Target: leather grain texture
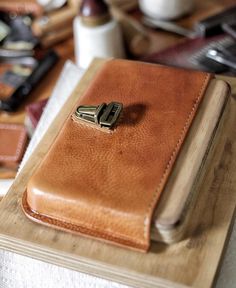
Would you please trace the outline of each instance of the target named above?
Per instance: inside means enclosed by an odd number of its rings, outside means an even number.
[[[27,141],[27,135],[26,130],[23,125],[17,124],[10,124],[0,123],[0,167],[2,167],[12,169],[16,169],[18,166],[21,160],[26,147]]]
[[[122,60],[110,60],[105,63],[75,107],[46,156],[28,183],[27,192],[23,200],[23,208],[27,215],[34,220],[66,230],[98,238],[124,246],[144,251],[148,250],[150,243],[150,226],[153,212],[176,159],[179,151],[194,117],[212,75],[206,73],[179,69]],[[117,126],[111,133],[106,133],[88,125],[74,121],[72,116],[78,105],[97,105],[103,102],[108,103],[112,101],[122,102],[124,106],[123,114]]]

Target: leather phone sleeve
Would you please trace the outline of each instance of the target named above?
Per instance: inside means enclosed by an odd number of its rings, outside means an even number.
[[[122,60],[110,60],[105,63],[96,75],[86,91],[78,101],[52,146],[32,177],[29,182],[22,201],[23,210],[29,218],[46,225],[100,239],[137,250],[146,251],[150,245],[150,227],[153,213],[162,192],[202,99],[211,77],[208,73],[185,70]],[[114,101],[124,104],[120,119],[113,129],[108,132],[82,121],[76,121],[74,116],[78,106],[109,103]]]

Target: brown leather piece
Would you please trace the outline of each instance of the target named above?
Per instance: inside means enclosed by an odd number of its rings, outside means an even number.
[[[26,147],[27,141],[27,135],[26,130],[23,125],[17,124],[13,124],[7,123],[9,124],[0,123],[0,167],[2,168],[13,169],[17,169],[18,166],[21,160]]]
[[[71,114],[54,143],[39,167],[30,180],[23,203],[23,208],[30,218],[58,228],[75,232],[139,250],[146,251],[150,244],[150,225],[153,212],[190,126],[212,75],[205,73],[178,69],[122,60],[111,60],[106,63],[95,77],[85,94],[80,98],[74,110],[80,105],[97,105],[101,103],[115,101],[123,103],[124,109],[122,116],[116,128],[110,133],[106,133],[88,125],[74,121]]]

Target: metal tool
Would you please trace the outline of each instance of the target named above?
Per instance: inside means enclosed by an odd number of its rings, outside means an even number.
[[[32,57],[34,55],[34,51],[32,50],[20,50],[8,49],[0,48],[0,59],[3,58],[11,58],[28,57]]]
[[[225,65],[231,68],[232,69],[236,70],[236,57],[228,54],[227,55],[225,54],[221,51],[217,49],[211,49],[207,52],[206,57],[207,57],[217,62],[218,63]]]
[[[221,28],[223,28],[223,24],[229,24],[235,21],[236,17],[236,6],[234,5],[222,11],[204,19],[203,19],[195,24],[195,30],[198,36],[201,37],[207,37],[222,34],[224,29]]]
[[[35,67],[37,64],[38,63],[36,59],[32,57],[23,57],[3,58],[5,57],[1,58],[0,56],[0,64],[3,63],[11,64],[16,65],[24,65],[30,67]]]
[[[196,32],[192,30],[187,29],[172,22],[160,20],[155,19],[150,17],[144,16],[142,19],[143,24],[151,28],[158,28],[168,32],[174,33],[191,39],[196,37]]]
[[[12,112],[16,111],[19,107],[27,98],[30,94],[31,92],[53,66],[55,65],[59,58],[56,52],[52,51],[49,51],[38,63],[38,64],[33,71],[26,79],[13,93],[9,99],[4,100],[0,100],[0,110],[3,110],[8,112]]]
[[[78,119],[91,124],[98,125],[103,128],[107,128],[110,129],[116,124],[119,117],[123,108],[123,104],[116,102],[112,102],[108,104],[103,103],[97,106],[80,106],[76,109],[75,113],[75,117]]]

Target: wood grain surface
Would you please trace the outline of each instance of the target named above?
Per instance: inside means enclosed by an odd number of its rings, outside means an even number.
[[[18,177],[9,192],[0,204],[0,244],[1,248],[76,270],[136,287],[205,287],[212,287],[228,237],[235,208],[236,198],[236,137],[236,105],[235,100],[231,98],[227,121],[224,128],[224,133],[216,147],[211,164],[204,177],[199,198],[193,210],[193,218],[191,224],[191,237],[177,244],[168,246],[160,243],[153,243],[149,252],[145,254],[130,251],[97,241],[55,230],[32,222],[26,218],[20,207],[22,195],[26,187],[27,182],[60,129],[66,116],[71,110],[75,102],[85,89],[101,64],[98,60],[86,74],[55,121]]]

